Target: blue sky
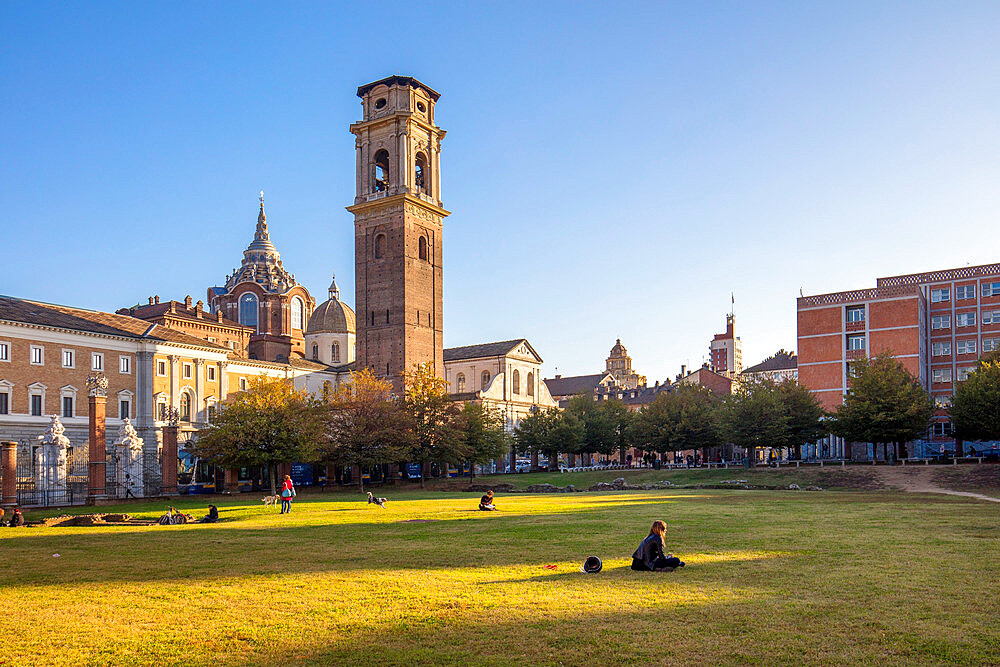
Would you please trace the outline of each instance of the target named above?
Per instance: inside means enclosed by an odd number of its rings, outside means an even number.
[[[705,3],[626,5],[622,3],[6,3],[0,5],[0,180],[0,293],[103,310],[145,301],[148,296],[201,298],[238,263],[255,227],[258,190],[263,189],[272,236],[288,268],[322,302],[333,270],[347,301],[353,303],[353,251],[354,140],[347,126],[361,116],[356,86],[396,73],[414,76],[442,93],[436,120],[448,131],[442,156],[443,201],[453,214],[444,224],[445,345],[451,346],[526,336],[545,359],[546,375],[597,372],[618,336],[651,382],[703,361],[735,293],[737,326],[748,365],[795,343],[795,297],[810,294],[873,286],[876,277],[996,261],[1000,196],[1000,5],[993,3]]]

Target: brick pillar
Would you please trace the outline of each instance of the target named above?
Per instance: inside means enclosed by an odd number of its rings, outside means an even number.
[[[102,395],[90,395],[89,400],[89,430],[88,503],[106,496],[106,447],[105,430],[106,396]]]
[[[224,484],[225,490],[234,493],[238,492],[239,469],[226,469],[224,475]]]
[[[178,427],[175,425],[168,425],[163,427],[163,439],[161,468],[162,490],[162,495],[174,495],[178,493],[177,484],[177,463],[178,459],[177,444]]]
[[[17,505],[16,484],[16,442],[9,441],[0,444],[0,477],[2,477],[2,493],[0,493],[0,506],[7,510]]]

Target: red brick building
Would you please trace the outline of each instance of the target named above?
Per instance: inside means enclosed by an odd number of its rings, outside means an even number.
[[[852,361],[889,351],[915,375],[935,399],[939,407],[925,444],[932,449],[955,446],[947,413],[957,383],[965,379],[981,354],[1000,349],[1000,263],[942,271],[878,278],[876,288],[800,297],[797,304],[799,382],[817,394],[826,409],[833,409],[839,405],[846,390]]]

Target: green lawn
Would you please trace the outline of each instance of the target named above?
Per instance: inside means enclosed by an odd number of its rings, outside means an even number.
[[[0,664],[414,664],[635,664],[800,663],[1000,664],[1000,505],[959,498],[899,493],[722,491],[706,490],[499,496],[500,513],[475,512],[478,494],[390,492],[387,512],[361,503],[355,493],[300,495],[291,516],[247,504],[257,496],[219,501],[222,524],[161,527],[26,528],[0,530]],[[687,567],[670,574],[634,573],[627,568],[630,554],[656,517],[667,520],[669,548],[687,561]],[[600,575],[582,575],[577,568],[589,553],[603,557],[606,569]],[[163,505],[129,506],[132,515],[155,516]],[[205,500],[177,504],[203,510]]]

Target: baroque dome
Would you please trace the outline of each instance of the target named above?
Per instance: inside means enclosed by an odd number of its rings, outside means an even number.
[[[627,350],[622,345],[620,339],[617,339],[616,343],[613,347],[610,352],[610,356],[623,356],[627,354]]]
[[[329,299],[316,307],[307,324],[306,334],[328,333],[345,334],[354,334],[356,330],[356,316],[352,309],[339,300],[339,290],[334,279],[329,289]]]

